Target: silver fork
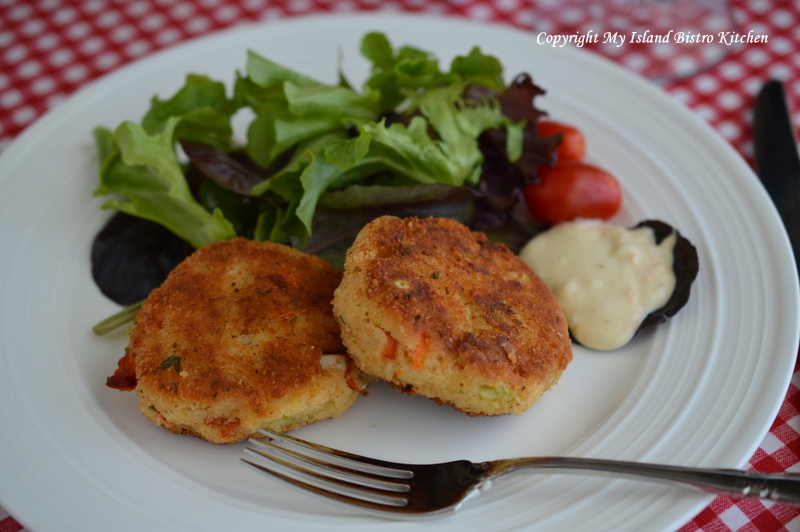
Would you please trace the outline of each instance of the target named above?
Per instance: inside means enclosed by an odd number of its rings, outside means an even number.
[[[246,454],[257,458],[258,462],[242,459],[246,463],[264,473],[312,493],[357,506],[368,512],[401,519],[428,519],[455,512],[469,499],[490,486],[493,478],[520,469],[532,469],[550,472],[582,471],[590,474],[599,473],[632,478],[672,482],[689,486],[714,494],[740,498],[760,498],[800,507],[800,474],[784,473],[766,474],[728,469],[706,469],[587,458],[555,457],[516,458],[475,463],[465,460],[434,464],[402,464],[365,457],[313,443],[285,434],[261,430],[266,439],[249,439],[255,448],[246,448]]]

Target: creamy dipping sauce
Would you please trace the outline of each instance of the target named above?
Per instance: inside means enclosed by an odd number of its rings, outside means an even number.
[[[673,251],[677,238],[674,233],[657,244],[652,230],[646,226],[632,230],[596,220],[582,220],[557,225],[533,238],[520,252],[520,256],[552,290],[566,316],[572,336],[584,346],[599,350],[613,350],[630,342],[646,315],[666,305],[674,290],[676,281],[673,269]]]

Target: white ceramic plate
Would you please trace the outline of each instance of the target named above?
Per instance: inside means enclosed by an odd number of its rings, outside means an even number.
[[[554,117],[577,124],[587,133],[591,158],[617,175],[624,186],[625,206],[618,223],[630,224],[645,218],[659,218],[677,226],[698,248],[702,268],[688,306],[670,323],[613,353],[593,353],[580,349],[558,385],[523,416],[473,420],[421,397],[410,398],[378,385],[341,418],[301,429],[298,435],[375,456],[406,461],[434,461],[461,458],[480,460],[521,455],[566,454],[708,466],[742,467],[753,453],[774,419],[789,382],[798,338],[798,292],[788,240],[765,192],[743,161],[709,128],[654,87],[585,52],[537,46],[533,35],[498,26],[393,14],[300,19],[236,29],[179,46],[122,69],[79,92],[26,131],[0,158],[0,428],[0,503],[31,530],[206,531],[331,530],[495,530],[643,531],[676,529],[709,502],[711,497],[653,484],[569,476],[510,476],[455,516],[417,526],[372,518],[286,490],[239,463],[244,444],[220,447],[170,433],[149,423],[137,410],[134,396],[104,387],[125,345],[124,335],[94,338],[91,326],[117,309],[92,284],[88,259],[91,240],[109,214],[99,210],[100,199],[91,197],[97,175],[91,128],[142,117],[152,95],[171,96],[188,72],[206,73],[228,83],[243,65],[247,48],[323,80],[335,82],[340,51],[345,72],[355,81],[366,77],[366,64],[358,53],[359,38],[369,30],[385,30],[395,45],[411,44],[435,51],[444,62],[476,45],[502,59],[509,77],[526,70],[549,92],[538,102]]]

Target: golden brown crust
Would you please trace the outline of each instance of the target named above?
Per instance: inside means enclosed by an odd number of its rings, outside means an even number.
[[[345,352],[331,309],[331,299],[342,275],[326,262],[286,246],[237,238],[203,247],[178,266],[161,287],[152,292],[140,310],[130,336],[129,350],[136,358],[137,392],[144,415],[172,431],[193,434],[218,444],[245,439],[264,426],[284,431],[343,412],[359,394],[347,385],[347,380],[362,382],[357,369],[348,371]],[[324,369],[320,358],[327,354],[341,357],[335,371]]]
[[[382,217],[369,224],[359,235],[347,256],[344,279],[334,298],[334,310],[340,322],[346,347],[365,372],[384,378],[400,389],[421,393],[475,416],[522,412],[556,381],[573,357],[565,319],[551,292],[529,267],[504,246],[490,242],[482,233],[473,232],[455,220]]]

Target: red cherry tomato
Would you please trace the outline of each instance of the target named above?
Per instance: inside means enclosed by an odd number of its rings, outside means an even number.
[[[557,150],[557,160],[561,162],[582,160],[586,152],[586,144],[584,136],[580,130],[572,126],[562,123],[550,120],[539,120],[538,125],[539,136],[549,136],[561,132],[562,134],[562,141]]]
[[[524,189],[524,196],[529,210],[537,220],[550,225],[582,218],[592,218],[607,219],[618,212],[621,202],[621,193],[619,184],[615,177],[600,168],[581,162],[565,162],[551,167],[541,166],[538,173],[539,181],[535,183],[528,183]]]

